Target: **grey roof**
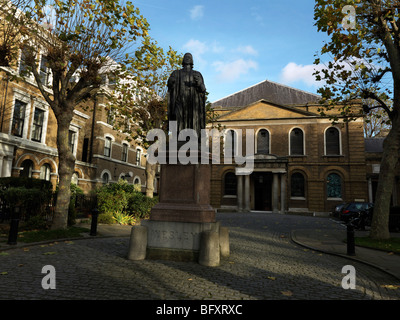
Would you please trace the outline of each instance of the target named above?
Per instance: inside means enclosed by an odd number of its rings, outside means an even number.
[[[307,92],[270,81],[266,80],[257,84],[216,101],[212,103],[213,106],[230,107],[243,107],[260,100],[265,100],[272,103],[285,106],[294,105],[305,105],[311,103],[317,103],[320,98],[318,95]]]
[[[385,137],[376,137],[374,138],[365,138],[365,150],[366,152],[377,153],[383,152],[383,142],[385,139]]]

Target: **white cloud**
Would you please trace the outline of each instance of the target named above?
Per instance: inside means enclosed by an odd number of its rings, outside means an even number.
[[[208,47],[206,43],[198,40],[192,39],[190,39],[187,43],[183,45],[183,48],[194,55],[196,55],[200,56],[206,52]]]
[[[199,5],[195,5],[190,11],[190,18],[193,20],[198,20],[202,18],[204,14],[204,6]]]
[[[258,51],[254,49],[251,45],[246,45],[248,46],[240,46],[234,51],[241,53],[255,56],[258,55]]]
[[[289,62],[282,70],[281,75],[281,81],[287,84],[298,82],[304,82],[306,85],[311,86],[318,85],[314,75],[313,74],[316,70],[320,70],[323,66],[312,65],[299,65],[293,62]]]
[[[215,61],[212,65],[219,74],[218,78],[222,81],[233,81],[239,78],[241,75],[246,74],[251,70],[257,70],[258,66],[256,62],[252,60],[247,60],[240,59],[230,62]]]

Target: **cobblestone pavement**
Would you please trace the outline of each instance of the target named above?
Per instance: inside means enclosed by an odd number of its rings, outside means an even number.
[[[238,214],[234,213],[220,213],[218,219],[222,225],[229,227],[231,256],[221,262],[220,266],[215,268],[205,267],[195,263],[163,261],[131,261],[126,259],[129,238],[95,238],[81,240],[65,241],[14,249],[0,252],[0,299],[107,299],[155,300],[162,299],[201,299],[244,300],[271,299],[277,300],[292,299],[300,300],[321,299],[399,300],[400,296],[400,289],[395,279],[383,272],[367,265],[343,258],[311,251],[297,245],[290,241],[290,231],[294,229],[314,228],[317,232],[326,228],[340,228],[337,224],[326,218],[296,216],[261,213]],[[341,283],[343,278],[342,267],[350,264],[356,268],[356,289],[343,290]],[[56,271],[56,288],[44,290],[41,285],[44,275],[42,268],[46,265],[53,265]]]

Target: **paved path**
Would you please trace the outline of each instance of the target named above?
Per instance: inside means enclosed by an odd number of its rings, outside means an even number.
[[[135,300],[142,299],[174,299],[179,300],[186,299],[259,300],[272,299],[277,300],[294,299],[299,300],[322,299],[398,300],[400,296],[399,280],[385,272],[357,261],[312,250],[291,241],[291,235],[294,230],[313,230],[313,232],[323,232],[327,230],[340,230],[341,226],[326,218],[308,217],[261,213],[240,214],[236,213],[224,213],[217,216],[222,225],[229,227],[231,255],[228,259],[224,259],[219,267],[213,268],[205,267],[195,263],[164,261],[131,261],[126,259],[129,241],[130,227],[115,227],[111,234],[119,237],[92,237],[81,240],[63,241],[26,247],[20,246],[10,250],[0,251],[0,299],[100,299],[104,300],[123,299]],[[43,290],[41,283],[44,276],[41,272],[44,265],[53,265],[56,271],[56,289]],[[341,271],[344,265],[353,265],[356,270],[356,289],[342,289],[341,282],[345,275]],[[99,226],[99,234],[106,231]]]

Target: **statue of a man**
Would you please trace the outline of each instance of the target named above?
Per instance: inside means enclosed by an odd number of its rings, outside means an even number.
[[[173,71],[167,83],[169,96],[168,99],[168,121],[177,121],[177,126],[178,132],[184,129],[194,129],[197,133],[199,140],[201,136],[201,129],[205,129],[206,117],[205,107],[206,99],[206,90],[202,76],[200,72],[193,70],[193,59],[191,53],[186,53],[183,58],[182,69]]]

